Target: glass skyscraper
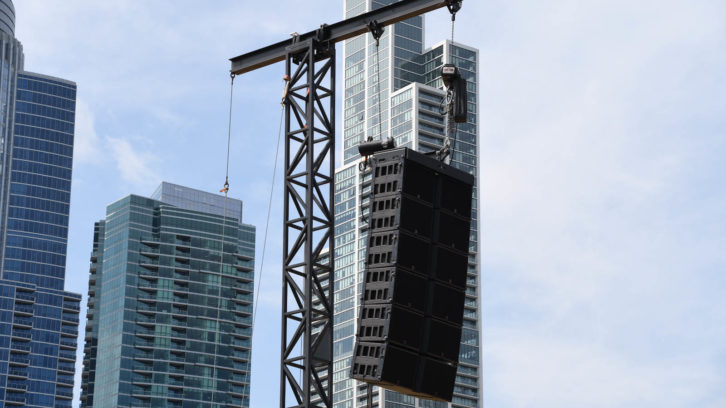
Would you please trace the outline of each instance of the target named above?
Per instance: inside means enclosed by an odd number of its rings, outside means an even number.
[[[163,182],[151,198],[130,195],[108,206],[106,218],[96,223],[90,271],[85,353],[81,400],[84,407],[249,407],[250,363],[254,268],[255,227],[242,223],[242,201]]]
[[[387,27],[377,51],[374,38],[368,34],[344,41],[344,77],[342,166],[337,169],[335,177],[335,310],[333,396],[335,408],[358,408],[366,406],[366,384],[349,379],[362,284],[368,228],[367,221],[370,188],[370,171],[360,172],[358,165],[360,158],[356,146],[368,137],[375,139],[394,137],[397,146],[405,146],[425,153],[441,148],[445,137],[446,119],[442,112],[445,93],[440,76],[441,65],[453,61],[466,79],[469,93],[468,122],[456,125],[456,132],[451,137],[452,165],[474,175],[476,180],[473,197],[469,263],[462,340],[454,397],[451,404],[418,399],[384,389],[374,388],[374,405],[383,408],[482,407],[480,352],[481,317],[480,312],[480,270],[477,154],[478,138],[478,50],[446,40],[424,50],[424,18],[420,16]],[[393,3],[395,0],[344,0],[345,18],[351,17]]]
[[[23,47],[14,37],[14,8],[10,0],[1,0],[0,6],[0,174],[0,406],[53,407],[71,407],[81,295],[64,291],[75,115],[76,85],[71,81],[23,71]]]

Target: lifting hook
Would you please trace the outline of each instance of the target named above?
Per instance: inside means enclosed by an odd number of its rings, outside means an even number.
[[[457,12],[461,9],[463,0],[447,0],[446,5],[447,9],[448,9],[452,16],[452,21],[455,21],[455,17]]]
[[[376,45],[378,48],[379,44],[379,41],[384,32],[384,27],[380,25],[380,24],[377,20],[373,20],[368,23],[368,27],[376,41]]]

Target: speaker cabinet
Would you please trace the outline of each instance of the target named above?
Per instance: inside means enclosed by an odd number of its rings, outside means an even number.
[[[372,158],[372,182],[366,265],[352,369],[352,378],[422,398],[451,401],[460,347],[467,273],[473,182],[473,176],[420,153],[404,148],[377,153]]]

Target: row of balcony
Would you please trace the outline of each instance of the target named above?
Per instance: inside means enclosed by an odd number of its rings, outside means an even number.
[[[28,328],[28,329],[32,328],[33,324],[33,323],[32,319],[28,318],[18,317],[17,316],[13,318],[13,327],[17,327]]]
[[[132,366],[132,370],[136,372],[146,372],[150,373],[154,371],[153,365],[141,363],[136,363]],[[172,375],[177,375],[181,376],[185,375],[185,371],[183,367],[177,367],[173,365],[169,365],[165,371]]]
[[[180,400],[184,398],[184,392],[170,388],[166,391],[162,393],[160,392],[152,392],[150,388],[152,385],[143,386],[145,385],[139,385],[131,391],[132,397],[139,398],[143,400],[149,400],[153,397],[162,397],[171,400]],[[249,394],[249,390],[245,390],[246,386],[231,386],[226,392],[239,397],[243,397]],[[143,407],[152,407],[151,403],[148,405],[135,403],[134,406]]]
[[[15,309],[14,311],[16,315],[27,315],[31,316],[34,314],[34,310],[32,304],[18,303],[15,305]]]
[[[56,381],[59,383],[73,385],[74,383],[74,379],[71,377],[67,377],[59,375],[58,374]]]
[[[152,391],[148,389],[135,388],[131,392],[132,397],[141,398],[145,398],[143,399],[149,398],[153,396],[163,397],[169,399],[175,399],[179,400],[183,399],[183,392],[170,389],[163,393],[152,393]]]
[[[154,384],[152,375],[143,375],[136,373],[134,379],[132,379],[132,384],[137,385],[152,385]],[[185,385],[183,379],[179,379],[170,376],[164,381],[164,385],[173,388],[181,388]],[[184,378],[180,374],[179,377]]]
[[[11,344],[11,350],[19,352],[25,354],[29,354],[31,349],[29,343],[25,343],[13,342]]]
[[[72,399],[73,397],[73,393],[72,388],[68,388],[68,389],[60,387],[56,387],[56,396],[65,399]]]
[[[10,354],[9,361],[10,362],[10,366],[21,366],[25,367],[29,366],[30,361],[28,356],[24,354]]]
[[[61,336],[66,335],[74,337],[76,337],[78,333],[78,331],[77,327],[70,327],[62,325],[61,328]]]
[[[75,350],[77,347],[77,342],[75,339],[71,339],[61,338],[60,343],[61,348],[67,348]]]
[[[5,404],[9,406],[25,406],[25,392],[19,393],[11,392],[9,389],[5,397]]]
[[[79,318],[77,314],[71,314],[63,312],[61,317],[62,321],[74,323],[78,324],[79,322]]]
[[[22,292],[18,291],[17,293],[16,291],[16,299],[17,303],[35,303],[35,295],[32,293]]]
[[[255,270],[253,268],[245,265],[235,264],[236,273],[223,273],[222,276],[229,277],[235,277],[244,281],[245,282],[252,282],[253,278],[252,274]],[[145,268],[138,273],[142,277],[152,279],[159,277],[158,270],[160,264],[156,262],[140,261],[139,265]],[[173,279],[189,280],[189,274],[190,272],[189,263],[180,263],[178,262],[173,265],[167,265],[174,267],[174,272]],[[208,273],[219,274],[218,270],[214,271],[204,271]]]
[[[17,327],[12,330],[11,338],[15,340],[30,340],[32,337],[32,333],[30,330],[26,329],[21,329]]]
[[[27,379],[28,377],[28,373],[26,368],[22,368],[14,367],[11,366],[8,370],[8,379]]]
[[[58,355],[61,360],[75,361],[76,359],[76,355],[75,351],[71,351],[60,349]]]
[[[157,254],[161,253],[159,249],[162,242],[151,239],[142,239],[141,243],[146,246],[140,250],[140,253]],[[178,238],[174,243],[163,243],[166,244],[172,244],[175,246],[175,250],[188,253],[192,250],[191,237]],[[243,260],[252,260],[253,258],[249,255],[242,253],[234,253],[225,251],[225,254],[232,254]],[[219,250],[213,250],[215,252],[219,252]],[[207,248],[205,250],[213,251]]]
[[[173,287],[161,287],[155,282],[142,281],[137,284],[137,286],[141,291],[139,296],[146,296],[146,298],[155,299],[159,290],[165,291],[166,293],[171,292],[176,296],[183,298],[190,294],[201,294],[196,292],[191,292],[188,285],[175,283]],[[253,287],[251,282],[241,282],[237,284],[239,285],[224,289],[229,290],[233,290],[237,292],[236,299],[249,300],[249,295],[253,294]],[[215,292],[219,289],[214,287]]]
[[[33,326],[33,322],[32,317],[24,316],[27,314],[32,316],[32,311],[26,312],[17,313],[17,307],[16,309],[16,314],[13,318],[13,327],[20,328],[31,329]],[[66,323],[70,323],[77,327],[79,320],[78,315],[70,315],[66,313],[63,313],[61,318],[62,322]],[[77,333],[77,329],[73,329],[75,334],[76,331]]]

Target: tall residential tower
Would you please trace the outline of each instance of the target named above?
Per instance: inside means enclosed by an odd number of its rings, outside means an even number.
[[[82,405],[88,407],[249,407],[250,359],[254,265],[255,227],[242,223],[242,201],[167,183],[163,183],[150,198],[131,195],[108,206],[106,218],[96,223],[91,261],[83,381]]]
[[[366,384],[348,379],[357,323],[356,314],[359,309],[368,229],[367,220],[371,173],[359,171],[357,145],[368,137],[375,139],[394,137],[397,146],[404,146],[423,152],[437,150],[444,143],[446,119],[442,112],[445,93],[440,76],[441,65],[450,62],[456,64],[466,79],[469,93],[468,122],[457,124],[455,135],[451,136],[453,166],[473,174],[477,179],[473,195],[468,278],[459,365],[453,401],[449,404],[418,399],[390,391],[376,388],[374,399],[380,408],[481,407],[480,333],[481,329],[480,300],[480,273],[478,184],[478,57],[478,50],[446,40],[424,49],[424,20],[421,16],[387,27],[378,47],[370,34],[347,40],[344,45],[344,77],[342,166],[337,169],[335,177],[335,292],[334,375],[333,396],[335,408],[353,408],[366,407]],[[344,0],[345,14],[347,18],[393,3],[393,0]]]
[[[71,407],[77,343],[77,332],[81,295],[64,291],[75,115],[76,85],[67,80],[24,71],[22,44],[14,37],[14,8],[11,0],[0,0],[0,162],[0,406],[49,407]]]

